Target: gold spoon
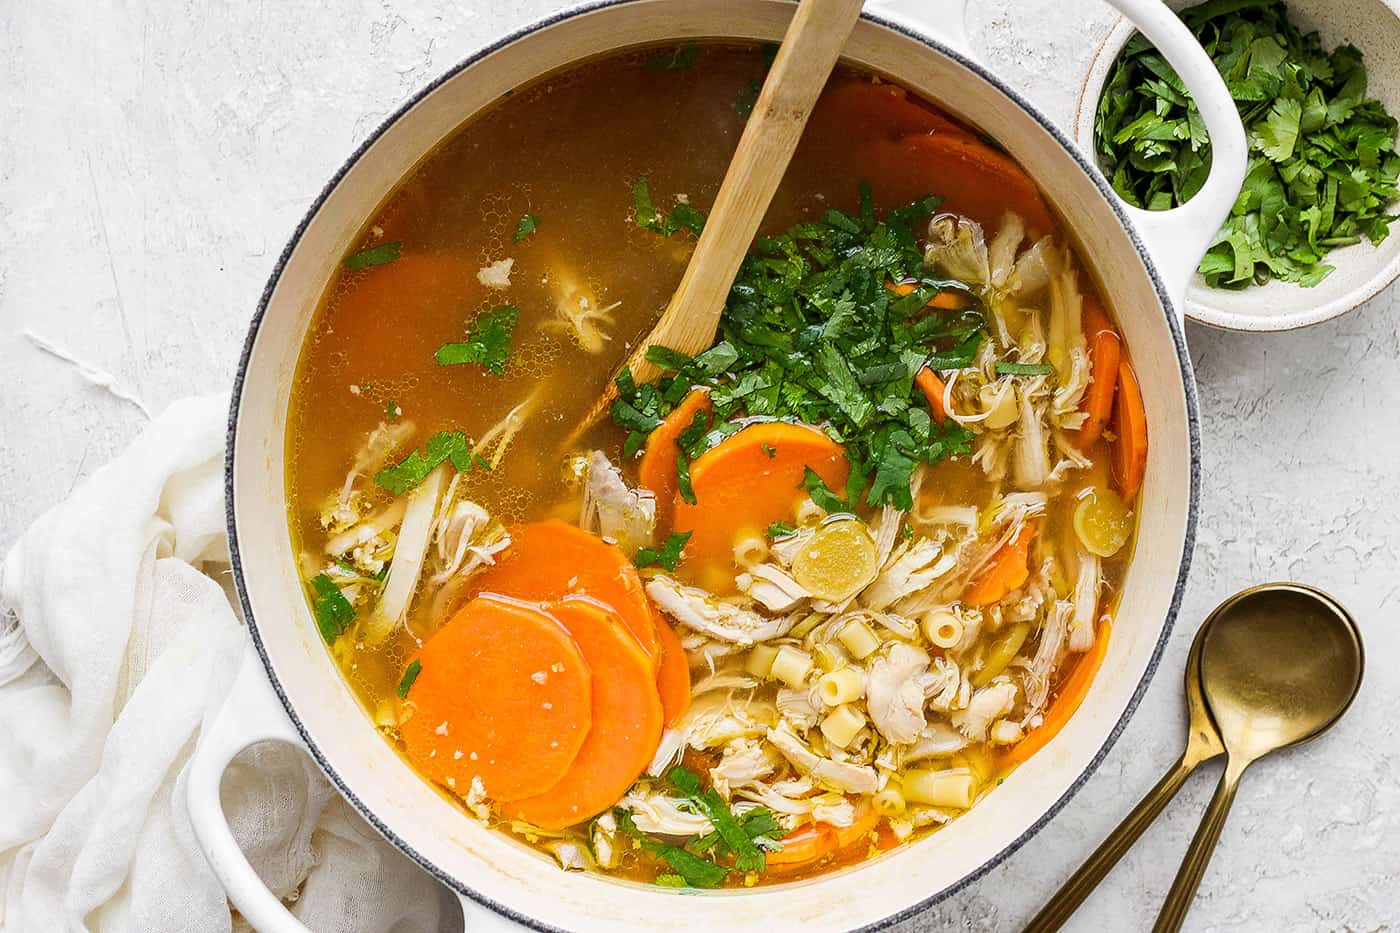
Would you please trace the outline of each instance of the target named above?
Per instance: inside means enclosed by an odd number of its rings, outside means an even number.
[[[1243,772],[1253,761],[1277,749],[1302,743],[1324,732],[1344,714],[1360,688],[1365,656],[1357,624],[1341,605],[1321,591],[1297,583],[1273,583],[1247,589],[1219,606],[1204,623],[1200,679],[1206,702],[1226,749],[1227,766],[1154,926],[1154,933],[1178,930],[1192,902],[1219,837]]]
[[[654,380],[661,372],[644,358],[649,347],[658,344],[691,357],[712,345],[731,285],[790,162],[809,117],[859,17],[864,0],[800,0],[742,134],[698,243],[673,297],[652,331],[639,343],[626,364],[638,385]],[[610,379],[603,394],[565,441],[565,450],[607,412],[618,391]]]
[[[1174,797],[1197,766],[1224,753],[1224,748],[1206,705],[1201,687],[1200,672],[1201,653],[1207,626],[1203,625],[1197,632],[1188,656],[1185,675],[1185,691],[1189,723],[1186,746],[1180,759],[1142,799],[1132,811],[1028,924],[1024,933],[1051,933],[1061,927]]]

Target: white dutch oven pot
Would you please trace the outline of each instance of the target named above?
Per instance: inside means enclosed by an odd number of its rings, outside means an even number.
[[[577,930],[826,930],[884,926],[971,882],[1008,855],[1055,814],[1104,756],[1148,684],[1177,608],[1192,546],[1199,470],[1195,390],[1178,313],[1189,276],[1234,199],[1244,173],[1244,137],[1230,98],[1207,57],[1182,25],[1156,0],[1113,0],[1167,55],[1197,99],[1214,143],[1214,170],[1203,190],[1184,208],[1150,215],[1123,207],[1092,163],[1034,107],[971,59],[963,46],[960,0],[896,0],[858,23],[845,52],[850,63],[888,75],[988,133],[1031,173],[1072,233],[1118,316],[1143,389],[1151,440],[1136,557],[1128,572],[1105,663],[1081,709],[1062,732],[965,815],[924,840],[812,881],[684,896],[651,886],[558,870],[548,857],[467,818],[418,777],[383,741],[332,664],[306,604],[288,529],[284,483],[284,438],[293,371],[319,296],[362,223],[417,164],[467,119],[509,90],[576,62],[639,44],[711,37],[779,40],[794,8],[782,0],[610,0],[573,10],[527,28],[465,61],[406,105],[353,156],[317,199],[278,263],[253,322],[236,383],[230,420],[227,477],[230,540],[237,585],[253,643],[227,705],[201,741],[189,780],[189,805],[199,839],[235,906],[261,931],[300,931],[301,926],[260,882],[232,839],[219,804],[219,779],[234,754],[257,741],[281,740],[304,745],[345,798],[392,843],[460,895],[469,930],[527,927]]]

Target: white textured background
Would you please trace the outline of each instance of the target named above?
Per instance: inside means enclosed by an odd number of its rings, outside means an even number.
[[[0,551],[31,519],[114,453],[145,421],[139,409],[98,390],[18,335],[25,328],[109,371],[155,411],[182,395],[228,386],[248,320],[278,252],[309,202],[348,152],[409,94],[490,39],[562,5],[558,0],[323,0],[317,3],[82,0],[66,3],[13,1],[0,4]],[[1050,826],[980,882],[900,929],[1016,930],[1176,757],[1183,734],[1180,670],[1194,626],[1219,600],[1242,585],[1280,577],[1310,581],[1338,595],[1361,619],[1371,663],[1360,700],[1341,727],[1315,744],[1259,763],[1247,779],[1188,924],[1192,930],[1367,931],[1400,928],[1400,548],[1400,339],[1393,288],[1342,320],[1283,336],[1244,336],[1190,329],[1204,419],[1205,483],[1200,536],[1184,610],[1159,678],[1106,763]],[[1082,72],[1112,17],[1097,0],[989,0],[973,15],[974,41],[991,64],[1057,120],[1068,122]],[[1148,929],[1210,793],[1218,768],[1207,767],[1080,912],[1075,930]]]

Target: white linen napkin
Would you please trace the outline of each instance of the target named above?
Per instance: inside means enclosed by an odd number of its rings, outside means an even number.
[[[247,636],[230,602],[221,472],[227,397],[207,397],[174,403],[120,456],[31,526],[0,566],[0,931],[91,930],[112,933],[176,930],[227,931],[241,927],[195,840],[184,805],[187,764],[204,723],[212,721],[231,685]],[[461,924],[452,896],[380,838],[332,789],[308,757],[298,749],[269,743],[244,752],[226,773],[221,794],[234,833],[262,878],[313,931],[428,931]]]

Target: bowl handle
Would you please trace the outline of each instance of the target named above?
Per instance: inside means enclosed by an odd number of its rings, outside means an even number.
[[[204,730],[192,758],[187,781],[187,808],[199,844],[230,900],[258,933],[306,933],[310,932],[263,883],[241,851],[227,823],[220,799],[221,778],[233,758],[244,749],[262,741],[281,741],[307,748],[268,680],[261,660],[250,640],[245,651],[235,683],[211,726]],[[459,894],[466,933],[509,933],[523,929],[513,921]]]
[[[1160,273],[1179,320],[1184,319],[1186,290],[1204,253],[1209,248],[1239,195],[1247,168],[1247,147],[1243,127],[1232,97],[1210,58],[1181,20],[1159,0],[1108,0],[1154,44],[1185,83],[1206,125],[1212,148],[1212,163],[1206,183],[1186,204],[1169,210],[1150,211],[1124,204],[1123,208],[1139,232]]]

